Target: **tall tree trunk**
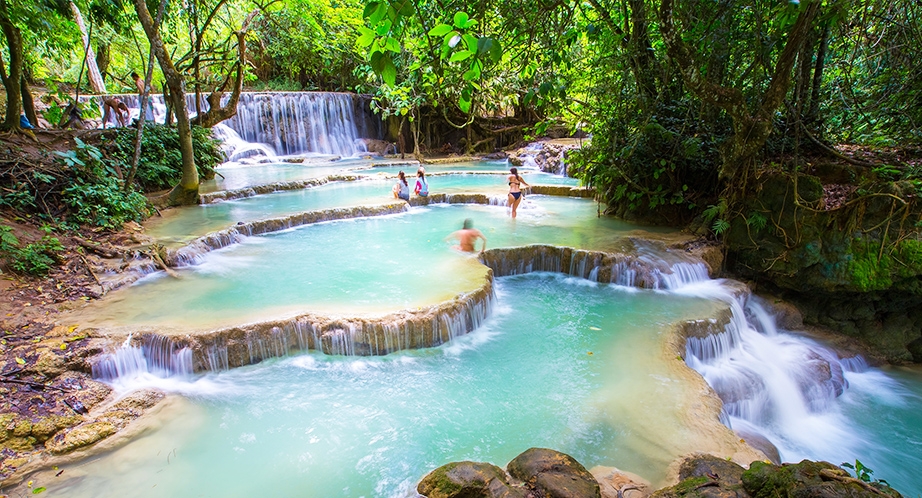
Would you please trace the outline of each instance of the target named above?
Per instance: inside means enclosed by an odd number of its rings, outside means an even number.
[[[9,71],[4,67],[2,56],[0,54],[0,77],[6,90],[7,98],[7,105],[5,121],[0,128],[11,130],[20,130],[20,116],[22,111],[21,88],[23,73],[23,44],[20,30],[11,20],[6,0],[0,0],[0,26],[7,42],[9,61]]]
[[[830,23],[828,20],[824,25],[817,53],[815,62],[810,101],[807,113],[807,120],[811,125],[815,125],[817,121],[820,96],[820,90],[822,86],[825,58],[829,43]],[[814,129],[819,130],[819,127],[814,126]]]
[[[27,119],[33,127],[38,128],[39,126],[33,98],[29,87],[27,78],[24,75],[21,80],[20,91],[21,89],[22,107]]]
[[[75,3],[71,1],[70,6],[74,19],[80,30],[86,55],[86,61],[88,72],[88,80],[93,91],[98,94],[107,94],[106,86],[96,62],[96,56],[90,44],[88,32],[81,13],[79,9]]]
[[[102,78],[103,80],[107,79],[108,74],[107,70],[111,61],[110,48],[109,43],[103,42],[98,42],[96,56],[95,60]]]
[[[660,9],[661,29],[666,47],[670,57],[680,69],[686,87],[699,98],[726,111],[732,119],[734,134],[722,147],[723,163],[719,171],[721,178],[730,181],[739,178],[745,178],[756,154],[761,150],[772,131],[772,117],[783,101],[790,85],[791,73],[801,47],[819,10],[820,1],[813,1],[805,6],[790,30],[786,43],[773,69],[768,86],[755,109],[750,110],[743,94],[739,89],[716,84],[700,71],[695,62],[695,55],[683,39],[675,23],[674,0],[663,0]]]
[[[193,149],[191,127],[186,104],[184,80],[173,64],[170,55],[166,50],[156,25],[147,7],[145,0],[135,0],[136,11],[160,66],[169,90],[169,96],[176,119],[182,160],[182,176],[179,184],[174,187],[169,196],[169,204],[174,205],[183,205],[194,204],[198,202],[199,178],[195,163]]]

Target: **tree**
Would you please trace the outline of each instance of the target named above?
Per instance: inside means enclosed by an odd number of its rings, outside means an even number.
[[[186,205],[198,203],[199,178],[195,163],[192,145],[192,131],[185,98],[185,81],[174,65],[171,56],[167,51],[160,34],[159,29],[151,15],[144,0],[135,0],[135,6],[139,20],[151,45],[151,49],[157,60],[162,72],[169,90],[169,98],[177,124],[182,162],[182,176],[180,181],[169,194],[169,204],[174,205]]]

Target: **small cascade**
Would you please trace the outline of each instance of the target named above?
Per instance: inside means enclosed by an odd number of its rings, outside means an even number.
[[[487,251],[481,258],[482,262],[493,270],[496,276],[516,275],[534,272],[550,272],[561,273],[597,282],[604,282],[625,286],[652,289],[674,290],[692,284],[709,280],[707,268],[703,263],[697,262],[678,261],[671,264],[648,255],[624,254],[582,250],[565,247],[538,245],[523,246],[525,247],[494,249]]]
[[[143,337],[140,345],[134,345],[130,335],[124,343],[113,352],[105,355],[98,361],[92,365],[92,374],[95,379],[106,381],[136,377],[147,374],[151,374],[160,377],[166,377],[178,375],[187,375],[193,372],[192,350],[184,345],[175,342],[170,338],[154,334],[150,334]]]
[[[141,346],[134,346],[130,337],[113,353],[101,356],[92,366],[94,378],[110,382],[152,374],[161,377],[189,374],[200,371],[222,371],[301,351],[314,350],[330,355],[355,356],[384,355],[402,350],[434,347],[447,343],[480,327],[490,314],[495,300],[492,278],[487,274],[483,288],[459,296],[447,303],[414,312],[402,312],[377,319],[361,318],[330,318],[312,315],[306,315],[286,320],[254,324],[187,337],[188,344],[180,344],[167,337],[152,334],[145,336]]]

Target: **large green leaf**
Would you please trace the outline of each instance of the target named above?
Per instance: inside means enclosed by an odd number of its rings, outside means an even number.
[[[469,51],[476,52],[478,44],[478,39],[474,36],[466,33],[461,36],[467,46]]]
[[[370,60],[372,69],[390,86],[395,86],[396,80],[396,68],[389,56],[381,52],[372,53],[371,62]]]
[[[364,9],[363,14],[363,18],[367,18],[371,16],[378,8],[382,3],[378,1],[374,1],[367,4]]]
[[[401,52],[401,48],[398,40],[392,37],[388,37],[385,43],[384,48],[389,51],[397,53]]]
[[[361,34],[358,39],[357,42],[360,47],[365,48],[371,45],[375,38],[375,32],[368,28],[363,26],[359,26],[358,29]]]
[[[466,28],[469,21],[468,13],[463,12],[456,12],[453,19],[455,27],[462,29]]]
[[[429,36],[436,37],[441,37],[447,34],[452,31],[452,27],[450,25],[442,23],[444,24],[439,24],[432,28],[428,33]]]
[[[452,54],[450,58],[450,62],[456,62],[465,60],[469,58],[475,54],[475,52],[467,50],[459,51]]]
[[[467,86],[461,93],[459,100],[459,106],[464,113],[470,112],[472,104],[472,92],[470,86]]]

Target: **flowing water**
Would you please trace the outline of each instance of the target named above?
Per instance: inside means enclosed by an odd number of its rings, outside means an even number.
[[[745,437],[756,434],[771,440],[783,460],[820,459],[836,463],[860,461],[909,497],[922,491],[922,371],[868,368],[861,358],[846,358],[795,331],[778,330],[769,308],[728,282],[710,280],[696,267],[676,265],[655,292],[546,273],[497,278],[493,310],[479,328],[440,347],[372,357],[331,356],[316,352],[301,353],[242,368],[205,374],[148,371],[143,357],[121,377],[106,377],[121,394],[140,387],[158,387],[176,395],[147,420],[150,429],[116,450],[82,462],[31,476],[53,496],[414,496],[415,483],[431,469],[456,460],[488,461],[501,465],[532,445],[565,450],[586,465],[615,465],[661,483],[672,459],[693,451],[722,451],[702,429],[702,410],[695,375],[667,349],[673,322],[716,316],[723,306],[734,311],[727,328],[687,340],[684,361],[702,375],[724,402],[723,422]],[[598,205],[588,200],[528,195],[513,222],[504,208],[506,163],[492,162],[426,166],[432,192],[487,194],[490,205],[433,205],[386,216],[325,222],[259,236],[236,238],[230,246],[196,252],[177,280],[153,275],[91,307],[91,317],[104,327],[145,327],[183,332],[310,311],[329,313],[380,313],[434,304],[482,284],[486,270],[471,257],[453,252],[444,238],[468,217],[486,234],[490,248],[540,243],[599,250],[640,249],[643,258],[659,259],[671,256],[624,241],[636,227],[597,215]],[[252,94],[226,139],[243,162],[218,169],[228,174],[202,189],[214,191],[353,173],[372,177],[184,209],[150,224],[148,233],[174,246],[210,232],[261,219],[308,211],[390,202],[391,175],[401,169],[413,175],[416,166],[334,158],[363,152],[360,139],[379,132],[356,121],[357,104],[337,95],[288,94],[277,99]],[[252,157],[277,154],[312,154],[304,163],[252,164]],[[528,183],[574,185],[573,180],[526,171]]]
[[[180,278],[171,278],[159,273],[137,283],[129,292],[118,293],[93,312],[94,323],[113,325],[208,326],[225,325],[229,322],[308,311],[363,312],[382,312],[437,304],[461,292],[478,288],[483,280],[483,267],[449,248],[454,242],[445,240],[450,233],[461,228],[463,219],[471,218],[488,239],[488,247],[507,247],[550,242],[572,247],[597,247],[637,228],[614,219],[594,217],[595,204],[587,200],[532,196],[514,224],[508,217],[503,206],[442,205],[414,208],[405,214],[321,223],[256,237],[245,237],[242,243],[201,255],[200,264],[179,268]],[[230,203],[204,208],[210,210]],[[311,191],[297,192],[307,196]]]
[[[365,358],[305,354],[200,377],[159,379],[148,375],[119,381],[120,389],[153,385],[184,395],[187,400],[163,414],[162,427],[101,458],[64,468],[63,479],[35,477],[54,496],[246,496],[259,495],[319,497],[406,496],[425,472],[450,461],[469,460],[504,463],[531,446],[552,447],[570,453],[587,466],[614,463],[658,481],[672,457],[699,447],[680,407],[692,404],[681,378],[673,377],[662,358],[662,341],[670,323],[681,318],[706,316],[712,308],[710,301],[590,282],[560,275],[536,274],[499,279],[496,307],[492,316],[475,332],[443,347]]]

